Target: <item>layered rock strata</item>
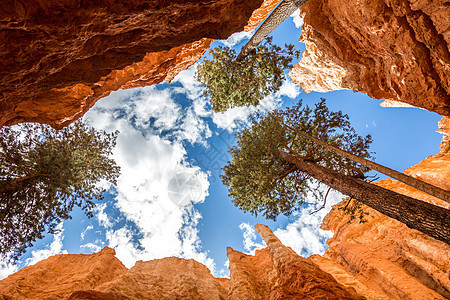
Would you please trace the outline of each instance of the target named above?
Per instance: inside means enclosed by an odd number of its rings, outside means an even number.
[[[263,0],[252,1],[230,0],[186,0],[168,1],[156,0],[134,1],[80,1],[76,0],[54,1],[30,1],[6,0],[0,4],[0,87],[0,126],[31,121],[49,124],[58,129],[78,119],[99,99],[118,89],[149,85],[171,80],[180,71],[195,63],[206,51],[213,39],[225,39],[233,33],[245,29],[250,30],[266,17],[269,10],[277,1],[267,0],[259,10]]]
[[[306,49],[301,60],[291,71],[289,75],[295,83],[299,83],[305,92],[315,91],[324,92],[343,89],[348,89],[365,93],[374,98],[401,102],[433,111],[446,116],[450,116],[450,7],[447,0],[351,0],[347,1],[337,0],[311,0],[301,7],[301,15],[304,19],[300,41],[306,44]]]

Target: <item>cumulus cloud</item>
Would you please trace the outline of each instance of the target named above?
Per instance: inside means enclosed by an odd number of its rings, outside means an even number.
[[[320,227],[325,216],[331,209],[332,206],[341,201],[344,196],[340,193],[335,191],[330,191],[324,208],[313,214],[310,214],[317,210],[322,206],[323,202],[319,202],[311,196],[307,197],[306,201],[308,206],[298,212],[293,214],[293,221],[289,222],[285,227],[274,230],[274,234],[278,237],[283,244],[291,248],[298,254],[305,257],[315,254],[319,254],[323,255],[326,249],[326,240],[333,236],[333,232],[322,230]],[[245,251],[249,254],[254,255],[256,250],[266,247],[265,243],[259,236],[253,226],[247,223],[241,223],[239,227],[243,232],[243,243]],[[327,187],[320,185],[318,188],[325,194]]]
[[[0,280],[1,280],[18,271],[18,267],[16,264],[12,264],[6,263],[2,260],[0,260]]]
[[[326,249],[325,241],[333,235],[331,231],[325,231],[320,228],[323,219],[327,213],[331,210],[331,206],[341,201],[344,196],[340,193],[335,191],[330,191],[325,208],[311,215],[311,213],[321,207],[323,203],[318,202],[311,197],[308,197],[310,205],[294,215],[295,220],[289,224],[284,228],[277,229],[274,233],[281,241],[285,245],[291,247],[297,254],[307,257],[313,254],[323,254]],[[324,192],[328,189],[322,185],[320,189]]]
[[[285,80],[284,80],[282,85],[280,89],[276,94],[278,97],[285,96],[289,98],[294,99],[300,94],[300,85],[294,84],[291,80],[289,76],[286,76]]]
[[[200,85],[191,79],[194,69],[180,73],[174,80],[184,88],[173,87],[160,90],[154,86],[128,91],[120,91],[100,101],[85,117],[89,124],[95,128],[109,131],[120,130],[113,156],[122,171],[115,191],[114,205],[127,222],[116,222],[111,215],[106,214],[105,206],[99,206],[96,215],[100,223],[106,230],[105,237],[111,247],[115,248],[117,257],[128,267],[132,267],[137,260],[148,260],[171,256],[196,259],[214,271],[214,262],[201,248],[197,226],[201,216],[192,204],[203,202],[208,194],[209,183],[207,175],[198,167],[187,162],[185,143],[203,143],[211,133],[203,117],[210,114],[205,107],[206,101],[202,99]],[[185,107],[174,100],[178,93],[184,93],[192,102]],[[185,186],[174,186],[174,182],[180,185],[180,178],[189,177]],[[188,201],[178,206],[179,197],[175,197],[174,193]],[[94,248],[95,245],[86,244],[85,247]]]
[[[82,249],[86,249],[90,252],[92,253],[101,251],[101,247],[93,243],[86,243],[88,244],[81,245],[80,248]]]
[[[111,228],[113,225],[108,216],[105,212],[106,204],[104,203],[102,204],[97,204],[94,211],[96,213],[96,217],[99,224],[100,225],[106,228]]]
[[[238,32],[233,34],[226,40],[221,40],[222,44],[228,47],[231,47],[238,44],[245,39],[250,39],[253,34],[254,34],[255,30],[254,28],[254,30],[247,32],[241,31],[243,32]]]
[[[300,15],[300,9],[297,9],[290,17],[294,18],[293,19],[293,21],[296,27],[299,28],[303,25],[303,19]]]
[[[243,242],[244,248],[247,252],[247,254],[249,254],[254,255],[256,250],[258,250],[266,247],[266,245],[264,241],[260,238],[261,242],[256,242],[259,236],[254,228],[254,227],[247,223],[242,223],[238,226],[243,232]]]
[[[26,265],[32,265],[53,255],[60,254],[67,254],[67,251],[62,249],[63,247],[64,231],[63,227],[63,223],[60,223],[56,228],[57,232],[53,237],[53,241],[43,249],[35,250],[31,251],[31,257],[26,260]]]
[[[91,225],[87,226],[85,230],[83,232],[82,231],[80,235],[81,241],[84,240],[85,236],[87,232],[88,231],[93,229],[93,227],[94,226]]]

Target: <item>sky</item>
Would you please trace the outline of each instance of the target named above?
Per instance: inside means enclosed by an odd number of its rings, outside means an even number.
[[[310,106],[325,97],[330,110],[340,110],[349,115],[350,121],[360,135],[371,134],[374,140],[371,149],[375,154],[376,162],[401,171],[437,152],[441,137],[436,131],[440,115],[417,108],[380,108],[381,100],[370,99],[367,95],[350,91],[337,91],[324,94],[314,92],[307,94],[287,78],[279,92],[266,98],[256,107],[238,107],[221,114],[212,112],[207,98],[202,95],[203,90],[194,77],[196,65],[180,73],[171,83],[118,91],[99,101],[83,118],[88,125],[104,131],[120,131],[113,157],[121,168],[121,174],[115,187],[102,183],[108,190],[103,201],[98,203],[93,218],[89,219],[78,209],[73,210],[72,219],[59,224],[60,232],[40,240],[23,255],[17,265],[7,265],[0,262],[0,279],[23,267],[59,253],[90,254],[108,246],[116,249],[116,255],[129,269],[139,260],[149,260],[172,256],[195,259],[205,264],[217,278],[229,276],[226,246],[249,254],[265,245],[254,229],[254,225],[260,223],[268,225],[285,245],[289,246],[300,255],[323,254],[326,248],[325,240],[332,236],[332,232],[320,230],[320,223],[333,204],[342,200],[342,195],[334,191],[328,196],[326,208],[313,215],[309,214],[323,204],[309,199],[301,211],[288,217],[281,216],[274,222],[245,213],[234,207],[220,179],[221,169],[229,159],[227,148],[235,144],[234,133],[239,126],[244,126],[250,114],[257,111],[268,111],[296,104],[300,98]],[[301,20],[297,12],[294,17],[289,18],[271,34],[277,44],[291,43],[304,51],[304,45],[299,42]],[[253,32],[235,34],[225,41],[215,41],[212,46],[225,45],[241,48]]]

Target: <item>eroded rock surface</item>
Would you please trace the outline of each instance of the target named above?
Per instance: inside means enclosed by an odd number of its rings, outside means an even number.
[[[90,290],[104,283],[111,281],[127,272],[127,268],[115,257],[115,252],[112,248],[105,247],[102,251],[89,255],[77,254],[79,255],[65,254],[52,256],[31,266],[26,267],[11,275],[5,279],[0,281],[0,300],[3,295],[7,299],[34,299],[38,300],[47,299],[65,299],[72,293],[78,290]]]
[[[263,1],[217,0],[182,0],[170,1],[154,0],[136,1],[132,0],[116,1],[83,1],[73,0],[29,1],[7,0],[0,3],[0,90],[0,126],[29,121],[44,123],[60,128],[80,117],[99,99],[118,89],[155,84],[164,80],[169,81],[180,71],[189,67],[201,57],[214,39],[224,39],[247,26],[248,31],[258,24],[258,19],[264,19],[264,9],[257,12],[247,24],[254,10],[260,7]]]
[[[386,99],[403,102],[448,116],[450,116],[450,7],[447,0],[348,0],[311,0],[300,8],[304,21],[300,41],[306,44],[306,49],[301,60],[291,71],[289,75],[295,83],[299,83],[306,92],[315,91],[324,92],[343,89],[363,92],[376,99]]]
[[[450,298],[450,245],[434,239],[399,222],[383,215],[368,207],[364,207],[367,223],[360,224],[356,221],[352,221],[340,210],[348,201],[344,201],[334,207],[323,221],[322,229],[334,231],[334,236],[326,242],[329,246],[323,257],[315,255],[310,258],[325,271],[333,275],[337,281],[347,286],[352,286],[361,294],[370,299],[441,299]],[[439,153],[431,156],[405,171],[405,173],[446,189],[450,187],[450,151],[449,138],[450,132],[449,119],[444,117],[439,123],[439,130],[443,135]],[[391,190],[450,209],[450,204],[415,189],[397,181],[389,179],[377,181],[377,184]]]
[[[270,294],[270,299],[361,299],[365,298],[360,296],[351,288],[347,289],[339,283],[329,274],[320,269],[315,263],[308,259],[300,256],[291,249],[283,245],[267,226],[259,224],[254,226],[266,243],[273,264],[278,276],[277,281]]]
[[[94,290],[111,295],[119,295],[127,299],[193,299],[218,300],[227,298],[227,291],[222,284],[219,279],[214,278],[208,268],[202,264],[192,259],[188,260],[172,257],[148,261],[138,261],[127,273],[112,281],[99,286]]]

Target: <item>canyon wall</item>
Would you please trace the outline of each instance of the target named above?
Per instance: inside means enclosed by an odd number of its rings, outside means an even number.
[[[128,271],[114,255],[114,250],[107,247],[100,252],[89,255],[57,255],[20,270],[0,282],[0,299],[198,299],[393,299],[441,299],[450,298],[450,246],[412,229],[363,205],[366,223],[360,223],[343,212],[348,200],[344,200],[335,206],[323,220],[322,229],[334,231],[334,236],[327,241],[329,246],[323,256],[313,255],[308,258],[303,258],[287,247],[265,225],[256,225],[256,229],[266,242],[267,248],[256,250],[255,255],[248,255],[227,247],[227,255],[229,259],[230,278],[214,278],[205,266],[195,261],[171,257],[144,262],[140,261]],[[439,123],[439,132],[443,134],[439,153],[429,157],[404,172],[446,189],[450,187],[450,118],[444,117]],[[450,209],[450,204],[394,180],[384,179],[375,183],[381,186]]]
[[[82,116],[97,100],[106,96],[113,90],[156,84],[164,81],[169,82],[180,71],[186,69],[200,59],[214,39],[225,39],[235,32],[254,29],[279,1],[273,0],[244,1],[240,0],[179,0],[173,1],[153,0],[95,1],[91,0],[33,1],[5,0],[0,3],[0,88],[0,127],[27,121],[45,123],[57,128],[62,128]]]
[[[244,1],[240,0],[179,0],[175,1],[149,0],[104,1],[100,4],[94,0],[33,1],[5,0],[0,6],[0,126],[29,121],[45,123],[57,128],[62,128],[82,116],[97,100],[106,96],[113,90],[149,85],[171,80],[175,75],[199,60],[214,39],[225,39],[234,32],[255,28],[279,1],[275,0]],[[445,115],[450,115],[449,77],[450,63],[450,8],[446,0],[352,0],[344,3],[340,0],[311,0],[301,8],[304,19],[301,41],[307,45],[301,61],[290,73],[291,78],[307,92],[314,90],[323,92],[341,89],[350,89],[363,92],[377,99],[387,99],[383,105],[390,106],[400,103],[421,107]]]
[[[450,7],[447,0],[309,0],[301,9],[301,15],[304,19],[300,41],[307,45],[301,60],[290,72],[289,76],[307,92],[313,91],[324,92],[345,89],[366,93],[371,97],[378,99],[388,99],[382,106],[392,106],[399,102],[423,108],[450,117]]]
[[[450,245],[436,240],[378,212],[366,206],[364,208],[366,223],[360,223],[356,220],[352,220],[341,210],[348,202],[345,200],[335,206],[323,221],[321,228],[334,231],[334,236],[326,242],[329,246],[323,256],[315,255],[309,257],[325,271],[333,275],[337,281],[345,285],[354,286],[357,291],[370,299],[439,299],[450,298]],[[439,132],[443,134],[439,153],[429,157],[403,172],[445,189],[450,189],[450,118],[444,117],[439,123]],[[425,201],[450,209],[450,203],[440,200],[397,181],[389,179],[384,179],[376,183],[383,187]]]

